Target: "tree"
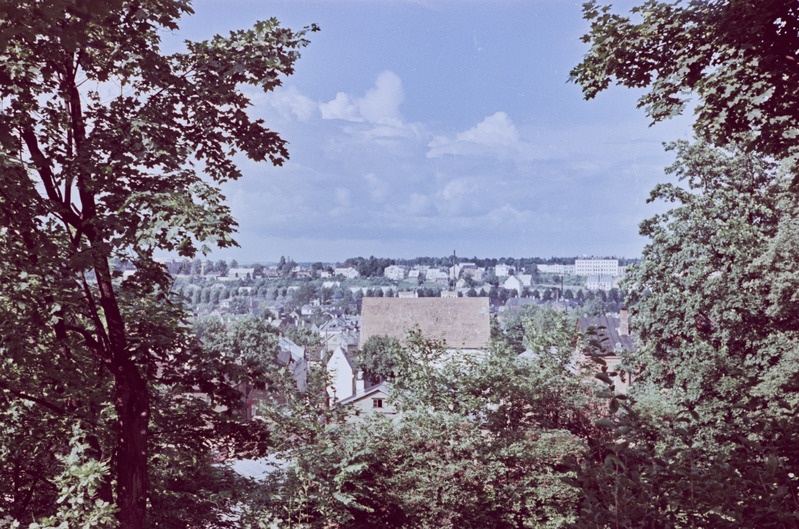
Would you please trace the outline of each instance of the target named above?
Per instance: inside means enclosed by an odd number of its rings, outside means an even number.
[[[396,371],[403,361],[403,350],[399,341],[394,338],[383,336],[373,336],[368,339],[355,355],[355,369],[363,372],[365,378],[375,384],[385,380],[393,380],[396,376]]]
[[[627,362],[639,379],[630,391],[635,401],[614,424],[616,438],[604,447],[620,462],[605,470],[599,469],[595,485],[586,488],[586,498],[594,498],[588,510],[608,520],[619,519],[619,510],[600,507],[610,501],[625,505],[630,520],[648,519],[657,527],[739,527],[743,525],[789,527],[795,524],[799,429],[792,418],[799,410],[799,350],[796,293],[799,250],[796,241],[799,200],[791,186],[792,177],[773,161],[741,148],[718,149],[703,143],[680,143],[671,146],[678,158],[669,171],[682,183],[657,185],[651,197],[673,203],[671,210],[642,223],[642,233],[650,238],[641,262],[633,268],[628,284],[634,311],[633,325],[640,341],[639,352]],[[607,493],[609,481],[619,485],[619,495],[611,499]],[[584,526],[603,525],[595,519]]]
[[[55,0],[46,5],[0,1],[0,48],[4,57],[0,70],[0,162],[3,166],[0,200],[2,263],[4,273],[21,280],[2,286],[3,359],[15,361],[15,368],[3,368],[2,380],[8,394],[62,417],[64,428],[79,420],[97,460],[112,462],[99,496],[116,505],[122,529],[146,527],[147,484],[151,426],[159,365],[172,359],[170,351],[184,349],[188,338],[181,325],[183,314],[169,297],[171,279],[153,256],[156,251],[175,252],[190,259],[205,245],[231,246],[234,223],[217,185],[241,175],[230,157],[235,152],[279,165],[288,157],[283,139],[246,113],[250,100],[240,88],[248,84],[270,90],[292,71],[298,49],[305,45],[304,33],[281,28],[275,20],[255,23],[254,29],[187,45],[187,51],[164,56],[158,48],[160,31],[176,29],[179,17],[191,11],[187,2],[174,0],[132,2],[124,0],[89,3]],[[134,264],[137,272],[123,282],[108,264],[115,258]],[[100,93],[101,87],[113,84],[122,88],[114,94]],[[109,405],[113,423],[97,414]]]
[[[725,0],[710,2],[664,2],[648,0],[632,9],[632,17],[621,16],[592,0],[584,5],[584,17],[591,22],[591,31],[582,39],[592,47],[580,64],[571,71],[571,79],[582,86],[586,98],[591,98],[614,82],[629,87],[648,89],[638,101],[654,121],[660,121],[683,112],[689,102],[696,102],[694,129],[698,137],[720,147],[735,143],[776,158],[796,160],[799,155],[799,131],[794,118],[799,112],[799,5],[781,0],[765,0],[754,3]]]
[[[225,260],[219,260],[213,268],[213,270],[223,277],[227,277],[229,270],[229,266]]]
[[[282,525],[301,523],[308,527],[323,527],[331,524],[350,527],[462,527],[467,528],[566,527],[577,519],[578,487],[564,481],[576,476],[566,461],[579,458],[592,431],[591,399],[580,378],[569,373],[560,359],[548,355],[535,359],[519,358],[513,351],[495,346],[485,359],[477,360],[464,354],[457,362],[446,362],[442,344],[424,339],[418,332],[410,332],[396,352],[399,360],[392,368],[397,407],[403,412],[391,419],[376,414],[348,424],[326,424],[309,420],[306,428],[315,428],[315,435],[309,444],[293,443],[291,455],[296,464],[273,476],[266,505],[267,511],[286,513]]]

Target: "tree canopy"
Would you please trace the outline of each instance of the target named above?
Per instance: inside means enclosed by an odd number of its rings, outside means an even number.
[[[242,175],[232,160],[235,153],[280,165],[288,156],[284,140],[246,112],[250,102],[242,88],[249,85],[271,91],[292,71],[300,49],[306,44],[305,33],[282,28],[275,19],[256,23],[253,28],[186,45],[186,51],[165,55],[159,49],[159,32],[176,29],[180,17],[191,13],[190,3],[183,0],[77,2],[70,0],[24,3],[2,0],[0,4],[0,170],[1,268],[6,281],[0,286],[1,373],[3,407],[24,411],[37,429],[53,426],[60,433],[52,451],[55,458],[68,453],[72,427],[79,424],[89,457],[108,466],[97,490],[101,500],[115,505],[122,528],[141,528],[146,526],[146,506],[152,495],[148,488],[148,465],[154,464],[150,434],[161,411],[161,387],[177,380],[164,378],[170,366],[192,348],[181,307],[171,298],[169,274],[153,257],[160,250],[191,257],[209,245],[231,246],[234,223],[218,184]],[[24,520],[53,514],[51,475],[65,464],[50,456],[48,471],[22,472],[14,486],[15,509]],[[134,264],[136,272],[125,280],[110,266],[113,259]]]
[[[698,137],[720,146],[735,142],[769,156],[796,161],[799,156],[799,130],[795,118],[799,113],[799,4],[782,0],[764,0],[753,2],[718,0],[704,2],[647,0],[632,8],[629,17],[613,12],[610,6],[591,0],[584,5],[584,16],[592,25],[584,39],[591,47],[584,60],[571,71],[571,79],[582,87],[586,98],[592,98],[613,83],[646,90],[638,102],[653,120],[658,121],[677,115],[692,107],[695,114],[694,129]]]

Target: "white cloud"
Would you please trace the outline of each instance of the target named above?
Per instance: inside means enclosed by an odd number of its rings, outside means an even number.
[[[286,118],[295,117],[301,121],[307,122],[317,115],[317,104],[309,98],[299,93],[295,86],[276,90],[269,97],[269,103]]]
[[[394,72],[386,71],[378,75],[375,88],[369,90],[358,103],[358,107],[362,116],[370,123],[383,124],[393,124],[401,122],[399,107],[404,99],[404,94],[401,80]]]
[[[365,122],[373,124],[394,125],[402,123],[399,107],[404,99],[404,93],[401,78],[391,71],[384,71],[378,75],[375,86],[369,90],[361,98],[354,98],[343,92],[339,92],[334,99],[326,103],[319,104],[323,119],[334,119],[355,122]]]
[[[341,187],[337,187],[334,192],[335,198],[334,196],[335,203],[338,207],[345,208],[349,208],[351,205],[351,194],[349,190],[345,188]]]
[[[378,202],[382,202],[387,197],[389,189],[387,183],[382,180],[376,175],[374,173],[370,173],[363,176],[366,182],[372,199]]]
[[[341,120],[357,122],[365,121],[360,115],[356,104],[352,102],[349,96],[345,93],[339,92],[334,99],[326,103],[320,103],[319,107],[322,115],[322,119],[331,120]]]
[[[468,130],[456,134],[454,138],[442,136],[437,136],[428,144],[427,158],[435,158],[447,155],[454,156],[486,156],[505,160],[524,161],[544,159],[545,155],[543,149],[522,139],[516,126],[505,112],[496,112]]]

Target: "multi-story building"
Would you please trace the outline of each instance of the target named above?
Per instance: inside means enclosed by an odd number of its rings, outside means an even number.
[[[575,275],[575,264],[539,264],[536,265],[539,272],[544,273],[564,275]]]
[[[612,276],[614,277],[619,275],[619,268],[618,259],[577,259],[575,262],[575,274],[579,276]]]
[[[334,270],[334,275],[340,275],[348,279],[352,279],[360,277],[359,272],[355,268],[351,267],[336,267]]]

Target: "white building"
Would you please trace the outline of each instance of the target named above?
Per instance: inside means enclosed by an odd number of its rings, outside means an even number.
[[[522,291],[524,287],[530,287],[531,283],[532,275],[527,275],[521,274],[519,275],[509,276],[503,283],[503,288],[510,290],[514,290],[517,292],[517,296],[521,296]]]
[[[336,267],[334,270],[334,275],[340,275],[348,279],[352,279],[360,277],[359,272],[355,268],[351,267]]]
[[[591,290],[602,290],[607,291],[611,290],[614,286],[614,278],[610,276],[588,276],[586,280],[586,289]]]
[[[386,267],[384,271],[384,276],[388,278],[395,281],[400,281],[404,279],[406,274],[406,270],[404,267],[396,265],[391,265]]]
[[[326,389],[331,402],[339,401],[350,397],[355,393],[354,389],[353,368],[352,362],[344,347],[338,346],[332,354],[327,363],[327,367],[330,377],[330,386]]]
[[[579,259],[575,261],[575,274],[579,276],[620,276],[618,259]]]
[[[563,275],[575,275],[575,264],[538,264],[537,268],[539,272],[544,273]]]
[[[505,264],[497,264],[495,267],[495,277],[506,277],[510,276],[513,269],[513,267],[509,265]]]
[[[448,271],[432,268],[427,270],[425,278],[428,281],[433,281],[446,280],[450,277]]]

